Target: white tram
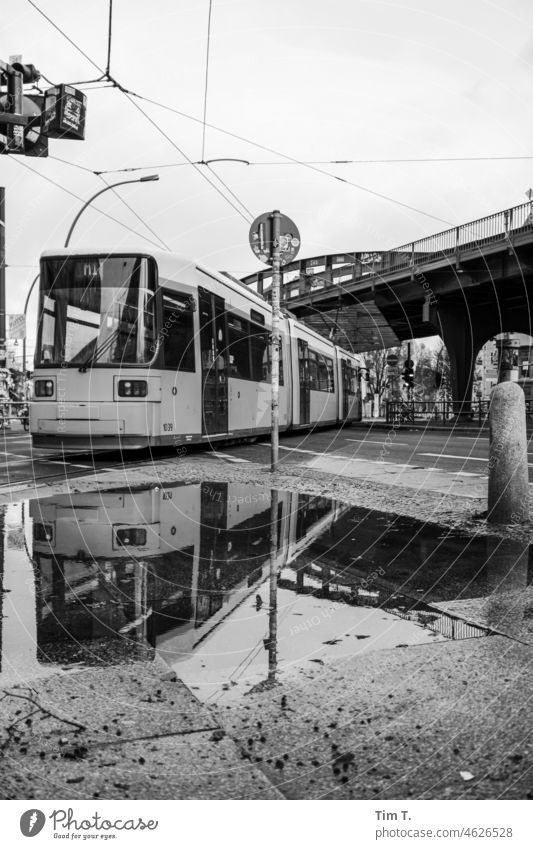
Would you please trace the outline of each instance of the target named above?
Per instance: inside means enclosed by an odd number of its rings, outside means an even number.
[[[67,660],[75,653],[95,664],[100,656],[109,657],[103,644],[86,657],[82,645],[92,646],[95,640],[107,641],[113,651],[135,651],[135,643],[142,640],[160,649],[179,646],[182,652],[193,648],[247,598],[252,598],[270,574],[270,491],[219,482],[198,484],[175,484],[158,487],[60,495],[29,503],[33,526],[33,551],[37,588],[37,639],[40,657],[46,661]],[[293,562],[349,509],[345,505],[317,496],[280,491],[278,510],[278,564],[280,571]],[[310,579],[301,568],[293,583],[301,592]]]
[[[73,250],[47,251],[41,258],[40,298],[33,395],[29,423],[35,446],[91,449],[134,448],[218,441],[269,433],[270,426],[270,391],[269,332],[271,328],[271,307],[266,301],[238,281],[168,253],[110,253]],[[281,319],[280,430],[349,423],[361,418],[361,359],[340,348],[285,313]]]

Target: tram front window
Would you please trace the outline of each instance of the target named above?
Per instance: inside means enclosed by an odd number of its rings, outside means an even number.
[[[152,264],[146,257],[80,257],[61,259],[46,259],[42,262],[38,337],[36,365],[45,366],[57,365],[76,366],[87,364],[143,364],[152,360],[155,349],[155,276]]]

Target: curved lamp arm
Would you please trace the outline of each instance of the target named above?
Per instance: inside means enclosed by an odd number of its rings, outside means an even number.
[[[106,186],[97,192],[88,200],[83,205],[75,217],[71,225],[67,235],[64,247],[67,248],[75,226],[85,209],[100,195],[109,190],[125,184],[136,183],[159,180],[159,175],[148,175],[135,180],[128,180],[122,181]]]

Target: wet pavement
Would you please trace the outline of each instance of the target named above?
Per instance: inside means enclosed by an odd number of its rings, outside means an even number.
[[[509,672],[513,687],[520,685],[518,702],[502,690],[497,711],[524,710],[523,676],[531,659],[533,593],[530,548],[522,542],[462,534],[404,517],[353,507],[323,497],[220,482],[203,482],[73,493],[9,505],[0,512],[0,544],[2,559],[2,661],[0,685],[13,704],[27,692],[51,693],[63,719],[86,715],[92,677],[102,674],[111,695],[117,675],[122,683],[115,688],[123,736],[136,745],[146,721],[144,706],[124,720],[124,706],[134,703],[130,679],[147,677],[148,694],[135,685],[135,697],[155,707],[168,698],[153,682],[165,680],[164,669],[177,676],[182,700],[193,699],[186,711],[204,718],[190,733],[228,733],[240,748],[238,759],[259,765],[259,798],[268,798],[262,776],[266,774],[275,793],[297,797],[373,795],[356,781],[351,757],[342,759],[338,741],[328,753],[328,770],[321,772],[331,733],[342,723],[343,730],[367,738],[372,720],[358,718],[363,705],[374,705],[386,726],[396,722],[388,701],[401,691],[408,712],[424,711],[423,728],[428,728],[427,707],[420,698],[420,687],[446,730],[453,699],[473,696],[468,684],[489,667],[495,680]],[[183,721],[176,732],[171,699],[167,726],[157,723],[157,734],[184,734]],[[113,795],[113,781],[101,790],[100,761],[93,763],[94,792]],[[84,748],[117,743],[85,732]],[[379,781],[374,792],[387,798],[402,798],[399,783],[389,792]],[[135,799],[145,779],[137,779],[125,795]],[[292,759],[291,746],[302,746],[301,767]],[[25,729],[25,756],[32,746],[31,727]],[[281,722],[287,739],[269,736]],[[192,706],[197,698],[219,719]],[[275,541],[271,537],[272,498],[275,502]],[[273,726],[267,736],[260,729],[270,721]],[[53,726],[42,732],[54,738]]]

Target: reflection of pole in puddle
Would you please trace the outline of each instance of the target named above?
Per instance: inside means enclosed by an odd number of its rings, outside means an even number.
[[[277,561],[278,539],[278,502],[279,498],[277,490],[271,489],[271,496],[270,525],[270,583],[269,606],[269,636],[267,641],[268,651],[268,681],[272,683],[275,681],[277,669],[277,591],[278,565]]]
[[[529,543],[521,541],[487,537],[487,585],[488,595],[485,610],[487,624],[493,629],[515,637],[520,634],[525,611],[529,553]]]

